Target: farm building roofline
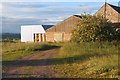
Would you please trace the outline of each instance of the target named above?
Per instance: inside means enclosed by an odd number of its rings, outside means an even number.
[[[53,26],[55,25],[42,25],[45,30],[46,30],[52,27]]]
[[[109,5],[115,10],[119,13],[120,13],[120,7],[119,6],[115,6],[111,4],[107,3]]]
[[[82,18],[80,15],[72,15],[76,17]]]

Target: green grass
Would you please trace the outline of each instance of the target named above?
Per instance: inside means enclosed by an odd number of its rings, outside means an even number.
[[[5,60],[9,61],[12,60],[16,60],[25,56],[29,55],[34,51],[40,51],[50,49],[54,47],[55,45],[47,43],[19,43],[21,42],[13,43],[9,42],[6,42],[2,43],[2,60],[4,61]]]
[[[22,58],[29,55],[33,54],[33,51],[35,54],[35,51],[41,51],[45,50],[52,49],[61,45],[61,43],[28,43],[14,42],[2,42],[2,44],[0,44],[2,47],[2,66],[0,66],[0,67],[4,67],[3,68],[3,73],[5,69],[6,71],[6,68],[4,68],[6,65],[10,64],[15,61],[20,59],[21,58]],[[34,71],[32,69],[35,67],[31,66],[23,66],[25,67],[21,67],[20,70],[22,70],[25,74],[19,76],[24,77],[32,77],[32,74],[34,74]],[[32,64],[34,64],[33,62]]]
[[[79,44],[71,43],[64,44],[60,51],[60,53],[54,58],[63,58],[64,60],[63,64],[59,64],[55,65],[53,69],[54,71],[63,75],[63,77],[74,78],[117,78],[118,76],[118,55],[120,52],[120,43],[112,42],[113,43],[107,42],[97,43],[97,42],[95,43],[83,43]]]
[[[26,43],[14,42],[16,43],[10,42],[5,42],[1,44],[2,46],[2,55],[3,61],[10,61],[19,59],[25,56],[29,55],[34,51],[38,51],[50,49],[54,47],[55,46],[62,46],[60,50],[60,53],[55,55],[56,56],[52,59],[55,64],[53,68],[53,71],[58,73],[62,75],[62,77],[73,78],[117,78],[118,76],[118,56],[120,52],[120,43],[118,42],[111,42],[93,43],[83,43],[79,44],[71,43]],[[28,68],[23,68],[27,71],[28,71],[32,68],[30,67],[26,67]]]

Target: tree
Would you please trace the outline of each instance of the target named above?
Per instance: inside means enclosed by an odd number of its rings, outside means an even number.
[[[75,29],[73,30],[72,35],[71,41],[79,43],[80,42],[87,42],[94,41],[92,42],[97,41],[111,41],[113,39],[115,31],[112,27],[111,22],[110,22],[106,19],[102,17],[99,16],[99,17],[88,15],[84,16],[82,16],[82,18]]]

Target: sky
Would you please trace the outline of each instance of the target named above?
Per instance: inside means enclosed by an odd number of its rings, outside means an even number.
[[[11,0],[11,3],[10,0],[5,0],[1,3],[0,8],[0,17],[1,23],[0,23],[2,27],[0,27],[3,33],[20,33],[20,29],[21,25],[50,25],[54,25],[73,15],[78,15],[86,13],[87,14],[92,14],[92,15],[98,11],[102,6],[103,4],[104,6],[104,0],[102,3],[101,0],[96,0],[98,1],[93,0],[93,2],[87,1],[89,0],[84,0],[84,2],[76,0],[74,2],[70,1],[69,2],[64,0],[43,0],[39,1],[35,0],[31,0],[31,2],[29,2],[25,0],[24,1],[22,0],[14,1],[16,0]],[[107,2],[111,3],[109,4],[117,5],[119,0],[112,0]]]

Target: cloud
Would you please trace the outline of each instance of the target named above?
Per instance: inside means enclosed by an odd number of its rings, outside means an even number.
[[[2,10],[2,4],[0,2],[0,10]]]
[[[21,25],[29,25],[33,24],[44,25],[52,25],[56,24],[61,21],[64,19],[62,18],[66,18],[62,16],[60,17],[61,16],[57,17],[51,17],[53,18],[49,17],[45,16],[47,17],[36,19],[37,18],[28,18],[30,17],[26,18],[16,18],[2,17],[3,21],[2,19],[2,31],[3,33],[8,32],[16,33],[20,33],[20,29]]]
[[[0,6],[1,10],[1,13],[2,11],[3,15],[11,15],[9,14],[19,15],[17,14],[24,15],[26,13],[30,13],[28,14],[32,13],[37,12],[38,9],[42,9],[47,7],[50,5],[46,4],[36,3],[30,3],[32,2],[29,3],[25,2],[21,3],[15,2],[17,3],[12,3],[6,2],[5,4],[5,2],[0,5],[2,5],[2,9]]]
[[[0,4],[0,16],[2,16],[2,10],[3,6],[1,2]]]
[[[26,3],[13,3],[5,2],[1,4],[3,4],[3,6],[4,6],[16,8],[41,8],[49,6],[49,5],[44,4],[43,6],[43,4],[33,3],[34,4],[30,3],[32,4]]]
[[[3,13],[2,15],[3,31],[4,32],[20,32],[20,27],[21,25],[32,24],[46,25],[50,24],[54,25],[63,20],[69,17],[70,16],[77,14],[80,14],[84,12],[88,13],[92,13],[99,9],[99,7],[102,7],[97,5],[99,4],[93,5],[81,3],[54,3],[56,4],[48,3],[28,3],[24,2],[22,3],[9,3],[3,4],[2,13]],[[92,2],[91,4],[93,4]]]
[[[2,24],[2,30],[3,34],[5,32],[20,33],[20,29],[21,25],[30,24],[38,24],[38,20],[36,19],[31,19],[23,18],[19,19],[21,18],[17,19],[19,18],[13,18],[3,17]],[[39,22],[39,24],[40,24],[40,23]]]
[[[37,19],[39,15],[53,15],[51,16],[56,15],[62,15],[60,14],[69,15],[74,15],[75,13],[79,13],[80,14],[84,12],[91,13],[92,10],[93,12],[93,7],[86,5],[82,5],[75,7],[69,7],[71,6],[66,7],[62,6],[62,5],[60,2],[61,5],[57,5],[59,6],[52,4],[54,5],[50,5],[50,2],[48,7],[48,3],[41,4],[41,3],[38,5],[38,2],[37,4],[39,7],[35,8],[33,8],[34,6],[32,5],[37,5],[35,4],[37,3],[32,4],[34,3],[31,4],[31,2],[28,6],[28,3],[23,4],[22,2],[22,4],[16,3],[13,4],[9,3],[8,5],[8,2],[6,6],[4,5],[2,6],[4,6],[2,11],[3,15],[4,16],[9,17],[13,17],[11,16],[15,17],[20,16],[20,17],[24,16],[22,17],[33,15],[31,16],[36,16]],[[41,8],[39,5],[47,5],[47,7],[45,8]],[[23,5],[24,7],[20,8],[18,8],[15,6],[19,6],[19,7]],[[26,7],[24,6],[26,5],[29,7]],[[12,8],[8,6],[10,6],[14,7]],[[17,9],[14,9],[16,7]],[[17,16],[14,16],[15,15]]]

